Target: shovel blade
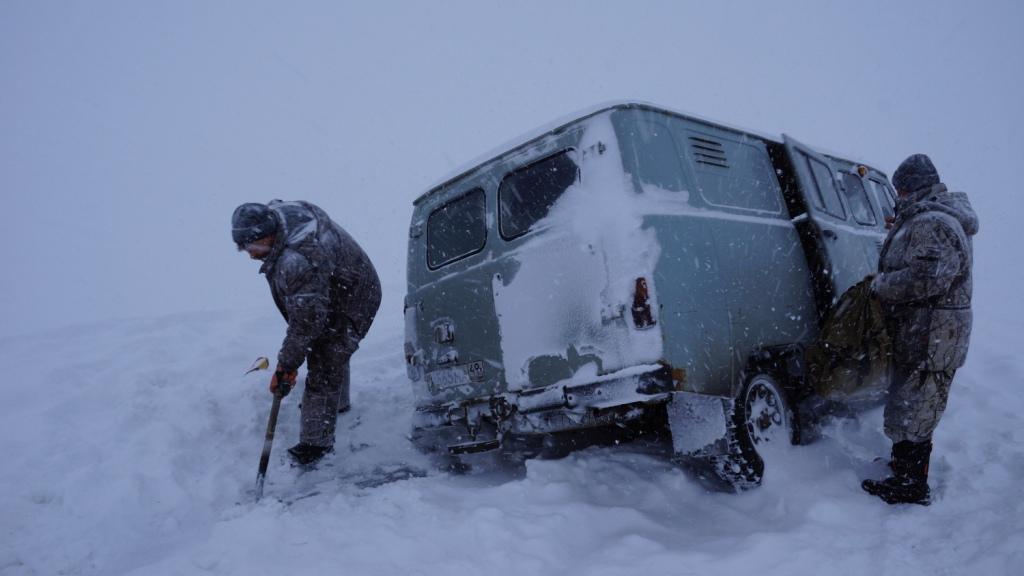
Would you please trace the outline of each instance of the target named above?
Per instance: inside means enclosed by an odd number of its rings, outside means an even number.
[[[264,357],[258,357],[250,369],[245,373],[246,375],[253,372],[260,370],[265,370],[269,368],[270,363],[268,358]]]
[[[263,491],[265,479],[265,472],[260,472],[257,477],[255,488],[255,501],[258,502],[260,501],[263,495]]]

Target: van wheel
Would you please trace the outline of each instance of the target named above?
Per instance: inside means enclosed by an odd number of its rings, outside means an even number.
[[[711,462],[718,477],[736,490],[744,490],[759,486],[763,477],[765,465],[764,457],[767,449],[792,443],[793,435],[792,414],[788,406],[784,391],[775,379],[766,374],[757,374],[748,381],[737,399],[728,431],[728,451],[726,455],[713,457]]]

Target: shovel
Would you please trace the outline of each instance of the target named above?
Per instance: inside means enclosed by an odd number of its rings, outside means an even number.
[[[281,400],[290,390],[290,386],[284,382],[283,373],[277,373],[277,379],[278,383],[268,421],[264,444],[259,466],[255,490],[255,498],[257,502],[262,498],[265,479],[274,437]],[[246,374],[259,370],[269,369],[269,359],[260,357]]]

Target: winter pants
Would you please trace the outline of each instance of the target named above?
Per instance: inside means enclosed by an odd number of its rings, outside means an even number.
[[[301,407],[301,421],[300,442],[317,446],[329,447],[334,445],[336,423],[339,410],[350,405],[350,358],[358,348],[359,338],[338,338],[316,342],[307,356],[307,374]]]
[[[946,407],[948,396],[955,371],[925,371],[926,366],[922,364],[915,367],[903,367],[897,366],[891,383],[884,415],[884,427],[886,435],[895,443],[903,441],[918,442],[930,441],[933,433]]]

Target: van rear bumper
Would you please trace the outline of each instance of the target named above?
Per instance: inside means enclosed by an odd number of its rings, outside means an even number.
[[[618,425],[638,420],[664,405],[672,397],[673,385],[670,368],[663,365],[646,365],[627,369],[605,376],[595,382],[557,384],[543,388],[503,394],[444,405],[419,407],[414,415],[412,441],[423,451],[456,454],[480,452],[497,449],[514,437],[537,436],[584,429]]]

